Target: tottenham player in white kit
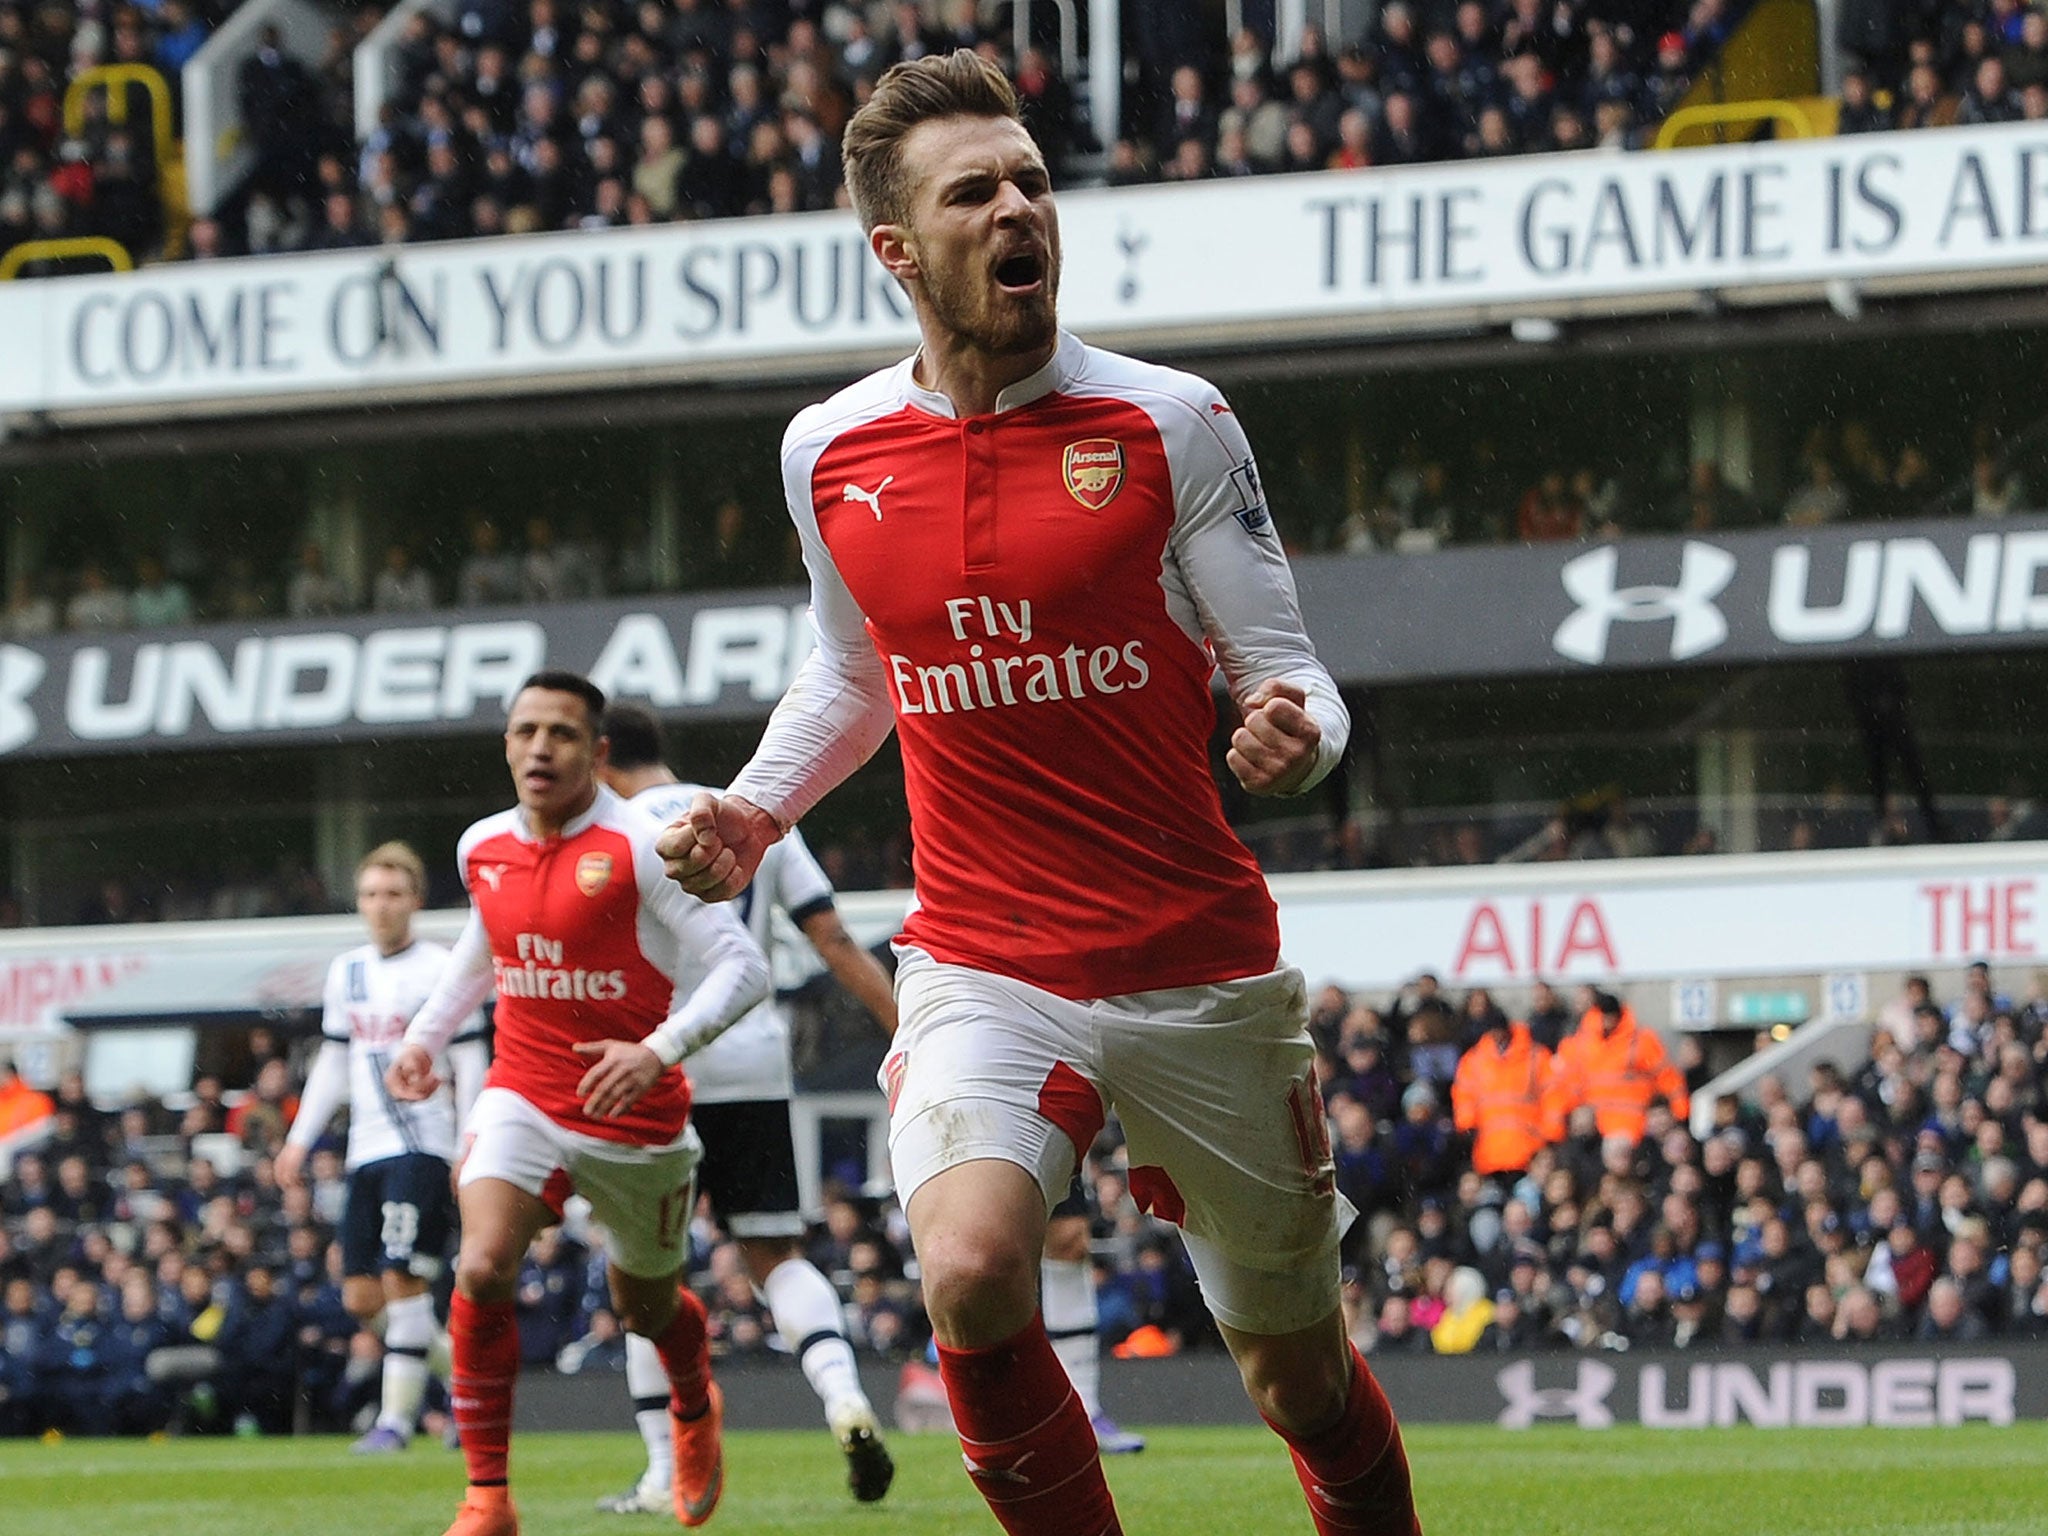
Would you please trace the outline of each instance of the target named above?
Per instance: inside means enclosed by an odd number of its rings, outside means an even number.
[[[848,1463],[849,1484],[857,1500],[870,1503],[885,1496],[895,1473],[874,1412],[861,1387],[838,1296],[830,1281],[802,1256],[804,1228],[789,1107],[792,1090],[788,1020],[772,996],[689,1061],[693,1122],[705,1147],[696,1182],[737,1242],[783,1340],[818,1395]],[[892,983],[880,964],[848,935],[833,902],[833,886],[797,835],[776,844],[736,907],[758,944],[773,956],[778,910],[805,936],[835,976],[893,1036],[897,1019]],[[681,816],[701,786],[680,782],[667,766],[657,717],[641,706],[614,703],[606,710],[605,733],[611,751],[602,775],[606,785],[661,826]],[[648,1467],[634,1488],[601,1500],[599,1508],[618,1514],[668,1509],[672,1450],[667,1425],[667,1379],[650,1343],[629,1335],[626,1375],[648,1454]]]
[[[454,1208],[451,1180],[459,1126],[482,1085],[485,1059],[481,1013],[472,1014],[450,1042],[443,1089],[413,1104],[394,1100],[383,1076],[411,1018],[431,992],[448,958],[445,947],[413,937],[412,922],[424,899],[425,869],[419,854],[401,842],[384,843],[363,858],[356,873],[356,903],[372,941],[334,959],[323,994],[322,1043],[275,1171],[287,1189],[299,1183],[305,1158],[342,1105],[349,1107],[347,1203],[343,1220],[344,1305],[366,1327],[384,1314],[381,1406],[375,1425],[353,1447],[359,1454],[403,1450],[417,1423],[437,1330],[430,1287],[441,1271]]]

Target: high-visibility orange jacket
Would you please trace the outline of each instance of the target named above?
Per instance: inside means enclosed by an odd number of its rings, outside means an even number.
[[[1504,1042],[1491,1030],[1460,1059],[1451,1091],[1456,1129],[1474,1134],[1472,1165],[1480,1173],[1521,1172],[1547,1139],[1544,1133],[1544,1101],[1552,1076],[1552,1053],[1534,1041],[1526,1024],[1513,1023]]]
[[[54,1113],[54,1100],[48,1095],[32,1088],[17,1076],[10,1073],[0,1079],[0,1138],[25,1129]]]
[[[1654,1099],[1662,1097],[1681,1121],[1689,1114],[1689,1097],[1684,1078],[1670,1060],[1657,1034],[1641,1027],[1626,1004],[1610,1033],[1604,1016],[1595,1009],[1586,1013],[1576,1031],[1561,1042],[1555,1055],[1551,1088],[1546,1100],[1546,1131],[1552,1141],[1563,1137],[1571,1113],[1582,1105],[1593,1107],[1600,1135],[1624,1135],[1639,1142],[1645,1133],[1648,1108]]]

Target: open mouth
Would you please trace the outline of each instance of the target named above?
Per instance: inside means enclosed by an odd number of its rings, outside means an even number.
[[[1043,281],[1045,274],[1045,259],[1035,250],[1022,250],[1005,258],[996,265],[994,275],[999,286],[1009,292],[1027,292],[1037,289]]]

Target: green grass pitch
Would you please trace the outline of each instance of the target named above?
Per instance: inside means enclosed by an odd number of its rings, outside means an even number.
[[[1409,1437],[1429,1536],[2018,1536],[2048,1529],[2041,1488],[2048,1424],[1924,1431],[1577,1431],[1416,1428]],[[0,1443],[0,1533],[25,1536],[439,1536],[460,1496],[460,1458],[424,1442],[398,1458],[352,1459],[342,1439]],[[997,1530],[966,1483],[955,1444],[939,1437],[893,1437],[900,1478],[885,1504],[858,1508],[845,1493],[837,1452],[823,1433],[736,1432],[728,1439],[728,1495],[707,1530],[720,1536],[815,1536],[826,1533],[992,1536]],[[1307,1536],[1309,1526],[1279,1446],[1258,1430],[1157,1430],[1146,1454],[1111,1461],[1110,1474],[1129,1536]],[[665,1518],[598,1515],[594,1497],[626,1485],[637,1471],[638,1440],[626,1434],[530,1435],[515,1443],[514,1481],[525,1536],[628,1536],[679,1529]]]

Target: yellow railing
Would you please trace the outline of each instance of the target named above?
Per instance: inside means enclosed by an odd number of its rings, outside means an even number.
[[[126,123],[130,113],[130,87],[139,87],[149,96],[153,151],[157,169],[159,197],[164,210],[166,249],[172,255],[182,254],[185,232],[190,223],[184,160],[180,141],[175,131],[172,95],[164,76],[153,67],[136,64],[100,65],[80,72],[68,85],[62,107],[67,135],[78,136],[84,131],[87,99],[96,88],[105,91],[108,122],[118,127]]]
[[[1813,0],[1755,0],[1733,33],[1704,65],[1672,115],[1675,119],[1693,108],[1765,102],[1795,102],[1814,95],[1820,88],[1818,14]],[[1713,137],[1714,143],[1749,137],[1763,119],[1752,116],[1721,119],[1706,124],[1720,130]],[[1773,113],[1774,119],[1797,131],[1793,121]],[[1741,124],[1747,132],[1727,132]],[[1658,147],[1668,147],[1660,132]]]
[[[1823,136],[1807,110],[1801,103],[1785,100],[1753,101],[1720,103],[1683,107],[1673,113],[1659,128],[1654,145],[1659,150],[1672,149],[1688,131],[1705,131],[1740,124],[1744,125],[1774,122],[1780,126],[1780,137],[1809,138]],[[1701,142],[1726,142],[1727,134],[1711,134]]]
[[[0,260],[0,282],[14,279],[24,265],[36,261],[91,257],[103,258],[114,272],[132,271],[134,264],[130,253],[118,242],[103,236],[76,237],[30,241],[13,247]]]
[[[66,134],[76,137],[84,131],[86,101],[95,87],[106,91],[108,121],[117,126],[125,124],[129,115],[128,86],[139,86],[150,96],[154,151],[160,163],[174,148],[173,114],[170,90],[162,74],[151,66],[132,64],[99,65],[80,72],[68,85],[63,105]]]

